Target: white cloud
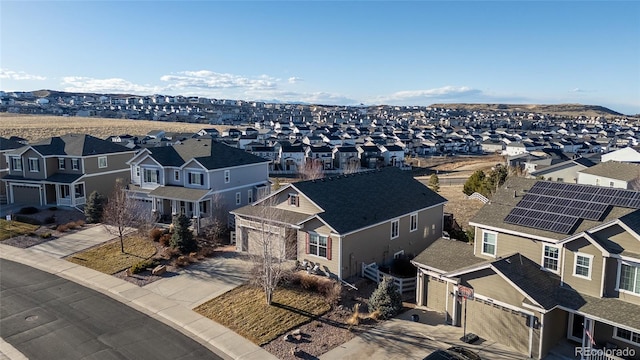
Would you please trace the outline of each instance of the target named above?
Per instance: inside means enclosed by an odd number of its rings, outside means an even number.
[[[452,86],[446,86],[438,88],[422,90],[411,90],[395,92],[385,97],[390,101],[406,101],[436,99],[454,99],[471,95],[477,95],[483,93],[479,90],[464,86],[460,87]]]
[[[295,84],[299,82],[303,81],[303,79],[298,77],[294,77],[296,76],[288,78],[288,82],[291,84]]]
[[[14,71],[2,68],[0,68],[0,79],[23,80],[46,80],[46,77],[37,75],[29,74],[28,74],[23,71]]]
[[[141,85],[133,83],[124,79],[118,78],[97,79],[87,77],[69,76],[63,78],[62,85],[64,91],[75,92],[86,92],[109,93],[123,93],[148,94],[157,93],[160,89],[160,88],[148,85]]]
[[[300,102],[312,104],[341,105],[352,105],[359,104],[359,101],[344,95],[325,92],[312,92],[310,93],[278,90],[265,90],[261,91],[246,91],[244,95],[253,100],[273,101],[284,102]]]
[[[197,71],[183,71],[173,75],[164,75],[159,79],[168,83],[166,88],[170,90],[179,91],[183,89],[195,88],[202,89],[246,89],[250,90],[271,89],[276,88],[276,84],[278,80],[267,75],[261,75],[256,78],[251,78],[243,76],[225,73],[218,73],[206,70],[201,70]]]

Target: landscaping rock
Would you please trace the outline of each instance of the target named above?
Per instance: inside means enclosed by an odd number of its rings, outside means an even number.
[[[166,266],[167,265],[157,265],[152,271],[152,275],[160,276],[161,275],[165,273],[167,269]]]

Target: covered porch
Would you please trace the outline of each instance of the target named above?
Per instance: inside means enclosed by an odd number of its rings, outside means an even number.
[[[74,207],[84,205],[87,197],[85,187],[85,183],[78,181],[81,175],[73,174],[67,174],[59,173],[47,178],[44,182],[45,204],[48,205],[65,206]]]

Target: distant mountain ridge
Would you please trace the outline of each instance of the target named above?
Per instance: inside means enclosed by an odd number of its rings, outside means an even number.
[[[516,111],[535,113],[561,115],[574,115],[597,116],[625,116],[624,114],[617,112],[605,107],[596,105],[568,104],[557,104],[553,105],[535,104],[492,104],[470,103],[451,103],[449,104],[434,104],[429,107],[456,109],[462,109],[470,111],[507,111],[511,112]]]
[[[635,117],[638,115],[626,115],[615,111],[603,106],[595,105],[571,104],[573,103],[548,105],[544,104],[509,104],[499,103],[495,104],[483,103],[438,103],[427,106],[433,108],[437,108],[454,109],[472,111],[500,111],[532,113],[567,116],[578,116],[582,115],[590,117],[599,116],[626,116]],[[30,92],[36,97],[53,97],[75,95],[106,96],[119,98],[152,96],[150,95],[140,95],[128,94],[71,92],[43,89]],[[274,100],[255,100],[257,101],[296,105],[312,105],[310,103],[290,101],[291,102],[285,102]],[[367,106],[360,104],[345,107],[361,107],[394,106],[386,104],[371,105]],[[340,105],[318,104],[313,105],[333,106],[338,106]]]

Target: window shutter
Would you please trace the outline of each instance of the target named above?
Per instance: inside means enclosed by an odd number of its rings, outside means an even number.
[[[299,206],[299,200],[300,196],[298,194],[295,198],[295,204],[298,208]]]
[[[310,234],[306,233],[306,250],[305,254],[309,254],[310,252],[310,242],[309,235]]]
[[[327,259],[330,260],[332,259],[332,241],[331,237],[328,237],[327,240]]]
[[[160,171],[158,170],[156,170],[156,182],[159,183],[160,183]]]
[[[204,174],[200,174],[200,185],[203,185],[204,183]]]

